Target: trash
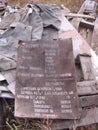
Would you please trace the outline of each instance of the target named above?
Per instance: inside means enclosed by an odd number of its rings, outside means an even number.
[[[79,105],[77,96],[75,67],[74,60],[72,43],[71,39],[67,39],[65,40],[60,41],[62,40],[55,41],[49,40],[41,41],[43,40],[36,41],[30,42],[32,43],[24,42],[26,45],[19,48],[18,51],[17,72],[16,79],[15,110],[15,116],[18,117],[39,118],[46,118],[46,117],[50,119],[78,119],[79,117]]]
[[[8,100],[14,101],[15,95],[20,93],[21,89],[15,91],[16,80],[20,81],[22,86],[26,85],[28,81],[32,84],[32,80],[29,78],[25,80],[20,77],[16,77],[16,68],[18,64],[23,63],[23,58],[25,58],[25,63],[28,63],[28,59],[30,61],[28,65],[29,70],[31,65],[31,61],[35,59],[34,64],[36,60],[35,68],[42,63],[41,59],[40,51],[35,51],[34,55],[34,59],[30,60],[32,57],[27,58],[28,52],[26,49],[23,50],[27,52],[26,55],[19,55],[21,59],[17,61],[17,50],[23,48],[23,46],[28,47],[31,45],[37,46],[38,45],[33,43],[40,42],[41,40],[46,41],[50,41],[47,46],[50,46],[54,40],[54,45],[57,40],[57,42],[71,38],[72,39],[74,60],[75,62],[77,92],[75,88],[74,92],[78,97],[74,104],[72,109],[79,113],[80,118],[78,120],[76,115],[74,113],[75,118],[71,118],[72,115],[64,117],[61,113],[59,117],[51,120],[47,117],[48,114],[43,115],[39,112],[40,115],[34,116],[35,113],[33,113],[33,117],[39,118],[32,121],[23,119],[24,120],[23,124],[30,123],[33,128],[35,128],[33,121],[35,122],[38,121],[36,127],[40,129],[41,128],[48,128],[52,130],[59,130],[67,128],[75,128],[78,126],[83,126],[91,124],[98,123],[98,115],[97,117],[98,109],[98,101],[97,103],[98,95],[98,57],[92,48],[93,47],[97,53],[97,15],[96,13],[97,5],[96,1],[86,0],[80,9],[80,11],[75,15],[70,13],[70,11],[63,6],[51,5],[37,3],[33,2],[29,4],[22,8],[12,8],[16,10],[5,11],[1,18],[0,27],[0,86],[0,94],[1,100],[0,105],[7,101],[9,105],[12,103]],[[31,117],[32,113],[32,107],[33,109],[32,101],[30,101],[30,106],[22,108],[23,107],[18,106],[17,113],[21,114],[19,110],[20,108],[23,113],[24,114],[29,114],[30,116],[25,115],[25,117]],[[22,130],[20,123],[20,119],[16,118],[12,115],[12,119],[7,120],[7,125],[10,126],[12,120],[15,120],[15,125],[10,128],[16,128],[17,126]],[[52,102],[52,106],[58,98],[58,102],[61,100],[57,95],[53,100],[52,97],[47,96],[47,103]],[[79,102],[79,110],[76,111],[75,103],[77,107],[77,102]],[[30,112],[26,113],[26,108],[30,108]],[[36,80],[37,73],[35,71],[34,79]],[[60,105],[59,108],[55,113],[60,113]],[[55,64],[58,69],[58,63],[56,60]],[[74,89],[67,86],[68,90]],[[57,103],[53,110],[58,108],[55,107],[60,103]],[[71,77],[70,73],[67,73],[67,76]],[[24,101],[19,104],[25,104],[25,101]],[[9,109],[13,110],[14,105]],[[53,73],[50,68],[49,73]],[[68,55],[66,54],[65,58],[68,58]],[[0,108],[3,112],[3,107],[0,107]],[[43,62],[44,66],[47,63]],[[30,55],[34,52],[31,51]],[[77,18],[73,18],[74,15]],[[59,58],[57,56],[55,60]],[[42,87],[41,84],[37,84]],[[24,73],[28,74],[27,71]],[[66,63],[65,59],[64,65]],[[45,104],[43,106],[45,109]],[[43,119],[38,119],[42,117]],[[64,91],[67,88],[65,87]],[[0,126],[4,127],[1,124]],[[65,17],[65,13],[67,16]],[[50,97],[51,101],[49,101]],[[25,125],[26,129],[28,129]],[[41,50],[41,45],[40,48]],[[65,51],[64,54],[65,56]],[[37,56],[37,61],[36,59]],[[58,72],[59,73],[62,71]],[[16,88],[17,90],[17,85]],[[29,91],[24,91],[27,92]]]
[[[0,17],[1,17],[5,14],[7,6],[7,3],[1,0],[0,1]]]
[[[98,56],[98,51],[97,38],[97,34],[98,36],[97,31],[97,20],[98,22],[97,18],[98,20],[97,16],[98,18],[97,13],[97,2],[95,0],[91,1],[93,0],[85,0],[77,14],[77,16],[86,15],[86,17],[81,17],[73,18],[71,22],[78,31],[82,36],[89,44],[96,53]],[[94,18],[93,17],[96,19],[91,19],[90,17]]]

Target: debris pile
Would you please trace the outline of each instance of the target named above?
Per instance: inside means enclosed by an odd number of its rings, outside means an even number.
[[[98,123],[98,115],[97,117],[98,109],[98,101],[97,103],[98,95],[98,82],[97,84],[98,76],[98,56],[96,55],[97,51],[97,37],[98,33],[97,28],[97,3],[94,1],[86,0],[81,7],[77,14],[70,13],[70,10],[63,6],[64,5],[59,6],[51,4],[50,5],[32,2],[28,4],[23,8],[15,7],[9,7],[6,3],[2,2],[0,4],[0,14],[1,18],[0,27],[0,95],[1,99],[0,100],[0,110],[3,111],[5,116],[2,115],[0,118],[0,129],[6,129],[10,126],[10,129],[30,129],[34,128],[42,129],[61,130],[67,128],[75,128],[78,126],[83,126],[91,124]],[[59,119],[55,117],[55,119],[48,119],[48,114],[46,119],[33,120],[31,119],[23,119],[21,125],[20,124],[21,120],[13,116],[13,109],[14,100],[16,93],[15,89],[16,81],[16,69],[18,65],[22,63],[24,57],[25,65],[29,59],[30,61],[30,57],[26,58],[28,51],[29,46],[32,47],[32,45],[37,46],[36,42],[39,42],[39,52],[37,49],[37,53],[34,49],[35,55],[33,56],[35,64],[40,62],[41,55],[38,54],[44,54],[41,43],[49,41],[47,46],[51,46],[52,51],[50,49],[51,55],[57,52],[58,48],[52,52],[55,46],[52,47],[51,43],[56,44],[56,42],[65,41],[65,42],[70,38],[73,46],[73,51],[75,66],[76,76],[75,74],[76,79],[76,83],[79,106],[79,118],[74,118],[74,116],[69,119],[63,118],[65,119]],[[7,110],[8,111],[12,112],[11,118],[6,118],[6,123],[2,126],[2,122],[7,114]],[[17,61],[17,55],[19,48],[21,53],[24,49],[26,55],[23,56],[22,52],[20,58],[22,59]],[[73,80],[72,74],[68,73],[66,75],[62,75],[68,78],[70,78],[66,80]],[[57,57],[56,58],[55,63],[55,67],[64,60],[61,60]],[[21,85],[26,85],[28,82],[21,81]],[[66,52],[66,61],[69,57],[69,52]],[[64,48],[60,46],[63,54],[65,55]],[[54,59],[48,56],[48,61],[50,58],[51,63]],[[63,63],[66,63],[69,68],[73,64],[69,65],[67,61]],[[22,48],[27,45],[27,50]],[[53,73],[53,62],[52,67],[51,73]],[[45,45],[43,44],[43,48],[45,48]],[[58,58],[60,62],[56,61]],[[61,68],[59,74],[60,74],[62,70]],[[31,83],[30,79],[27,80]],[[77,111],[76,107],[73,108]],[[39,68],[39,71],[43,72]],[[34,76],[36,77],[36,71]],[[55,85],[57,83],[55,79]],[[6,124],[7,127],[3,126]],[[43,69],[45,65],[42,66]],[[34,83],[36,81],[34,78]],[[71,94],[74,92],[72,90]],[[36,60],[36,55],[37,55],[37,59]],[[60,53],[59,51],[58,57]],[[57,96],[58,101],[59,100]]]
[[[72,19],[71,23],[73,24],[73,25],[78,31],[82,36],[88,43],[96,53],[98,56],[98,51],[97,38],[97,34],[98,36],[97,31],[97,22],[98,16],[97,7],[98,5],[96,1],[89,0],[85,0],[85,1],[81,7],[77,14],[79,17],[77,18]],[[86,14],[86,18],[85,16]]]
[[[5,14],[7,6],[7,3],[2,1],[0,1],[0,17],[1,17]]]

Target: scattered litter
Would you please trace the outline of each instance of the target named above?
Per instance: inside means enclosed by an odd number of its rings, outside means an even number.
[[[98,37],[98,24],[97,8],[98,4],[94,1],[89,0],[85,0],[83,4],[77,14],[71,13],[69,9],[68,9],[63,5],[59,6],[51,4],[43,4],[34,2],[28,3],[25,7],[21,8],[16,6],[12,7],[5,2],[0,1],[0,98],[1,96],[0,103],[2,111],[6,110],[6,114],[8,109],[12,112],[12,118],[6,118],[6,130],[9,126],[10,129],[18,128],[22,130],[24,124],[24,128],[28,129],[32,128],[40,130],[48,129],[55,130],[59,130],[67,128],[73,128],[73,126],[83,126],[95,123],[98,123],[98,83],[98,63],[97,65],[98,59],[98,45],[97,41]],[[73,118],[68,120],[65,118],[64,120],[60,119],[61,120],[55,119],[50,119],[49,120],[47,116],[46,119],[36,119],[32,121],[32,119],[19,119],[13,116],[14,100],[16,93],[15,89],[16,81],[16,74],[17,62],[21,63],[23,61],[17,61],[17,57],[18,49],[28,44],[28,46],[36,42],[36,41],[40,42],[42,40],[56,41],[67,39],[71,38],[73,46],[73,50],[75,66],[76,73],[77,89],[78,100],[80,105],[80,111],[79,109],[80,118],[77,120]],[[24,79],[22,79],[21,84],[25,85]],[[11,105],[10,109],[7,105]],[[22,58],[27,57],[22,55]],[[25,48],[24,51],[28,51]],[[0,123],[0,129],[1,127],[1,121]],[[14,120],[14,125],[12,124]],[[2,130],[4,127],[2,125]],[[6,106],[6,109],[3,107]],[[21,120],[22,122],[22,127],[21,124]],[[36,81],[34,78],[34,82]],[[26,59],[25,64],[27,60]],[[8,101],[11,100],[11,102]],[[42,115],[39,116],[42,117]],[[38,114],[37,117],[38,118]],[[2,118],[3,121],[3,117]]]

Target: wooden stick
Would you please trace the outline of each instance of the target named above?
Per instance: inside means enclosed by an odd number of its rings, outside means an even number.
[[[66,17],[75,17],[86,18],[95,20],[95,17],[93,16],[81,14],[69,13],[63,15]]]

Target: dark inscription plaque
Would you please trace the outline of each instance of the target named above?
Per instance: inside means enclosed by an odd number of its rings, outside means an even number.
[[[16,86],[15,107],[15,116],[20,117],[39,118],[60,119],[77,119],[79,116],[79,111],[78,104],[76,87],[75,70],[74,59],[73,54],[72,43],[71,39],[66,39],[68,40],[60,41],[37,41],[30,43],[26,43],[26,45],[18,49],[18,60],[17,67]]]

